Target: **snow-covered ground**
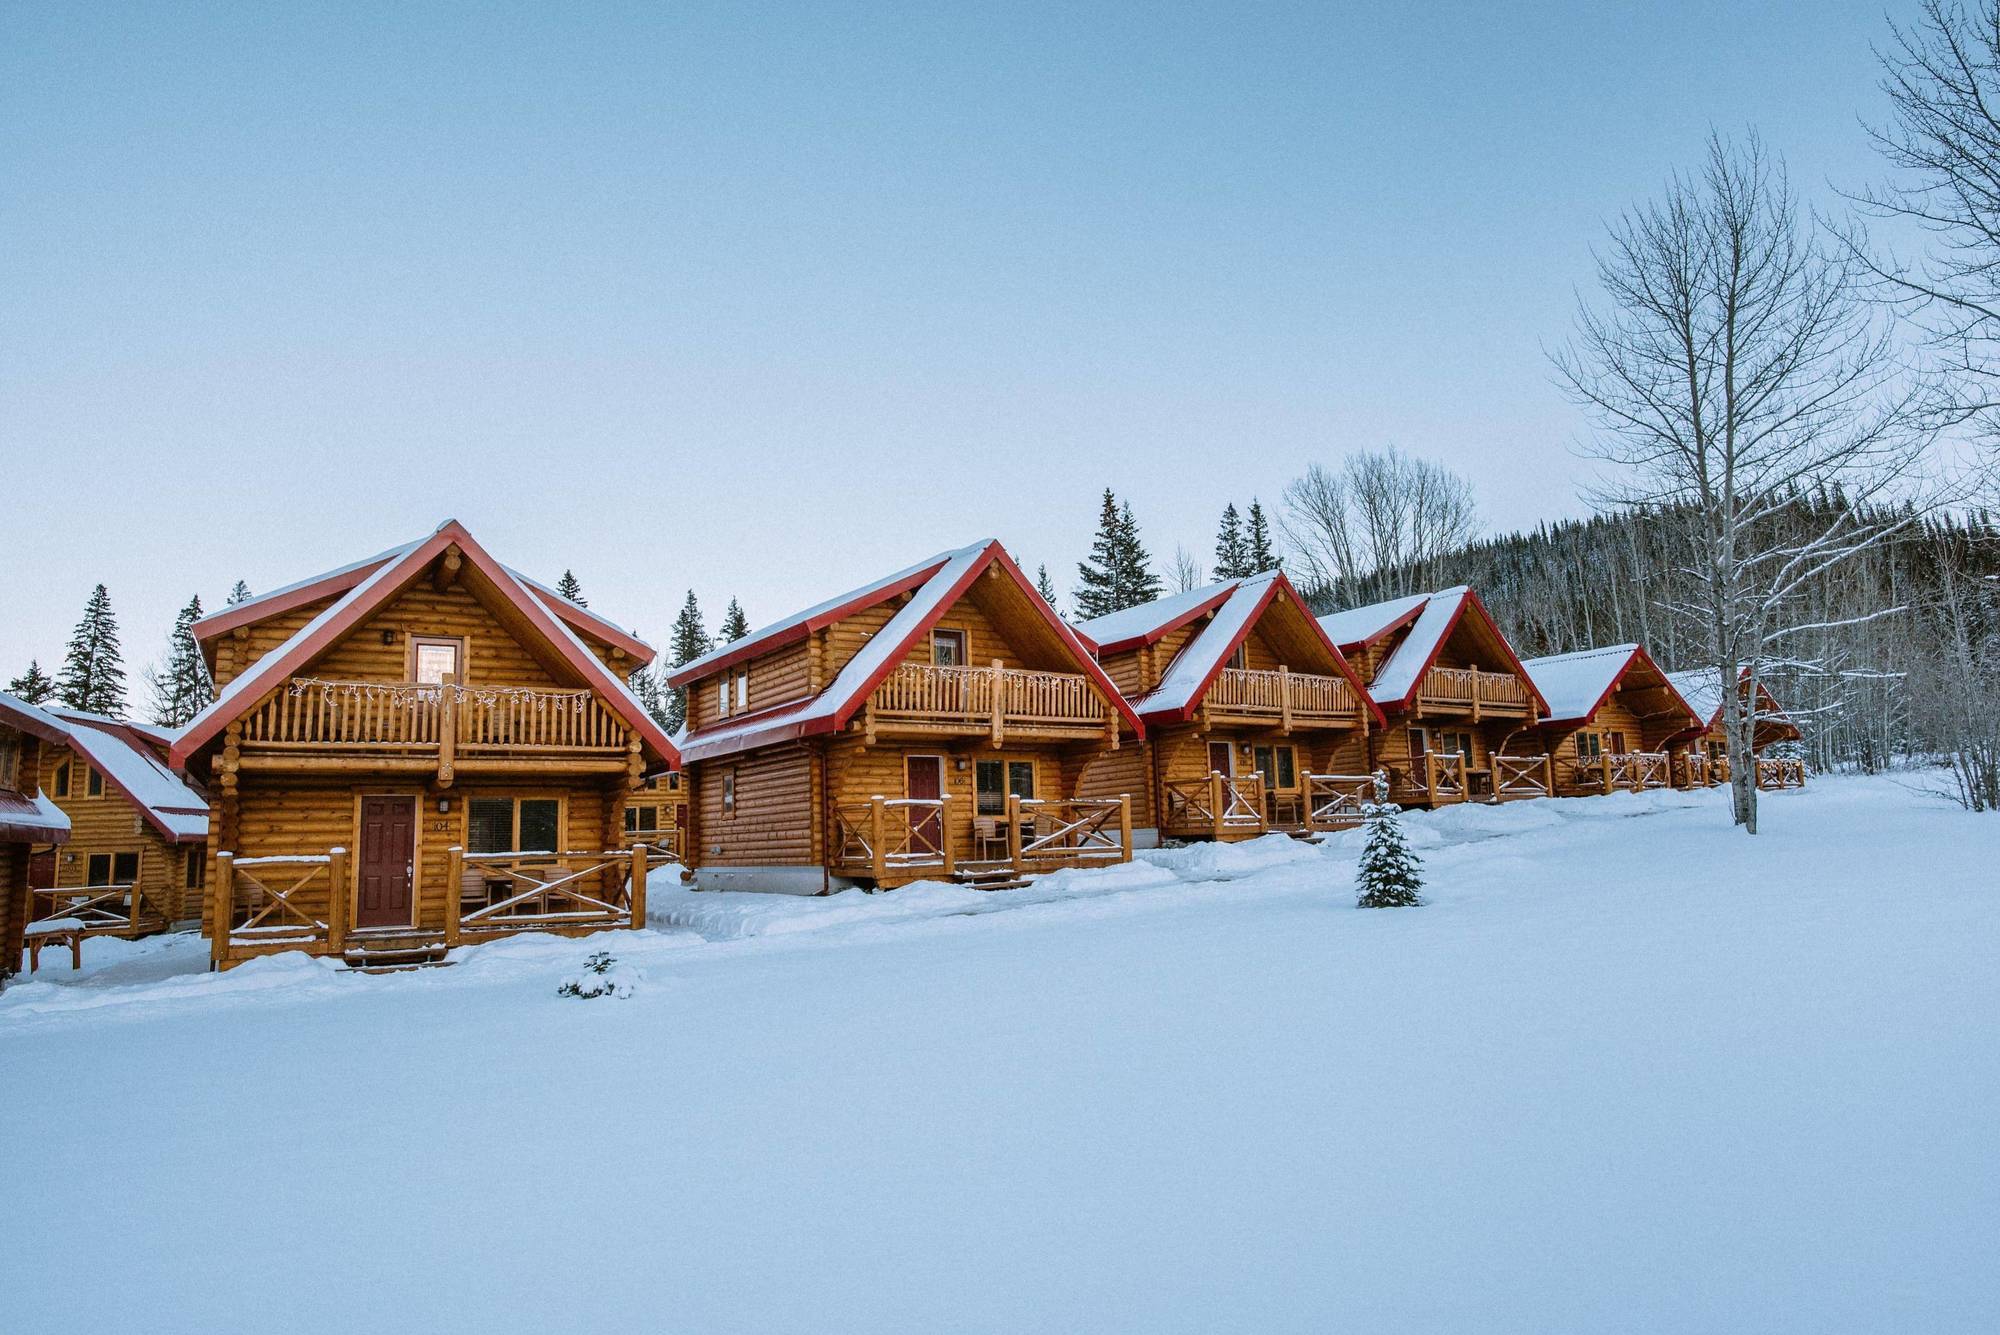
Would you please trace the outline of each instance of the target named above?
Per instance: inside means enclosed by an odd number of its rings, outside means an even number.
[[[1994,1330],[2000,1295],[2000,822],[1926,801],[1892,780],[1830,779],[1767,799],[1761,837],[1732,833],[1720,792],[1531,803],[1411,818],[1433,903],[1407,912],[1352,909],[1353,840],[1195,848],[994,895],[935,886],[816,900],[656,891],[657,929],[580,941],[522,940],[465,952],[455,968],[375,978],[281,958],[210,977],[195,938],[89,942],[80,975],[62,958],[0,996],[0,1327],[10,1331],[1328,1331]],[[598,949],[616,954],[629,999],[559,1000],[556,985]]]

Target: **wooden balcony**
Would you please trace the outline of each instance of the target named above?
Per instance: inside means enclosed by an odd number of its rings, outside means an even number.
[[[1419,711],[1428,714],[1468,714],[1474,723],[1485,717],[1527,718],[1532,716],[1534,707],[1526,682],[1512,673],[1482,671],[1476,667],[1462,668],[1433,667],[1426,674],[1420,686],[1417,701]]]
[[[1202,702],[1210,724],[1242,724],[1276,726],[1287,732],[1299,727],[1314,728],[1359,726],[1362,709],[1350,684],[1341,677],[1293,672],[1283,666],[1275,670],[1222,669]]]
[[[967,818],[954,809],[953,798],[916,799],[875,796],[865,801],[834,805],[831,871],[884,888],[924,879],[956,881],[985,889],[1018,884],[1028,876],[1068,868],[1111,865],[1131,860],[1130,798],[1029,799],[1009,794],[1004,814],[971,817],[969,847],[962,828]]]
[[[906,663],[897,667],[872,694],[863,712],[862,727],[871,745],[878,734],[986,736],[997,746],[1010,737],[1045,740],[1117,740],[1117,718],[1090,679],[1080,674],[1009,669],[997,662],[986,668],[956,667]]]
[[[239,741],[245,768],[317,768],[437,771],[440,783],[450,783],[455,770],[513,772],[555,769],[585,772],[623,772],[636,739],[623,719],[591,691],[519,686],[346,681],[294,678],[270,694],[241,720]]]

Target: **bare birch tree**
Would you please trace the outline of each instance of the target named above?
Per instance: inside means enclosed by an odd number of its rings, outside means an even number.
[[[1478,524],[1470,483],[1444,466],[1391,449],[1351,454],[1337,471],[1316,463],[1286,487],[1281,527],[1303,566],[1308,583],[1321,588],[1337,587],[1349,598],[1369,602],[1425,589],[1437,563],[1475,536]]]
[[[1804,217],[1782,167],[1754,135],[1738,143],[1716,135],[1697,174],[1674,176],[1661,198],[1628,211],[1616,222],[1596,264],[1604,302],[1581,302],[1575,339],[1553,357],[1559,382],[1600,428],[1586,448],[1607,466],[1595,498],[1615,505],[1672,510],[1686,517],[1676,557],[1687,564],[1692,597],[1664,610],[1685,620],[1722,689],[1735,821],[1753,835],[1758,824],[1754,745],[1756,682],[1767,662],[1789,657],[1792,638],[1816,628],[1802,597],[1816,580],[1922,516],[1918,505],[1887,513],[1878,503],[1906,488],[1928,454],[1912,380],[1896,357],[1889,323],[1865,295],[1867,275],[1855,257]],[[1803,495],[1836,492],[1848,500],[1805,529],[1782,523]]]
[[[1209,582],[1208,575],[1199,557],[1184,545],[1176,546],[1169,572],[1169,582],[1173,593],[1187,592],[1201,587]]]

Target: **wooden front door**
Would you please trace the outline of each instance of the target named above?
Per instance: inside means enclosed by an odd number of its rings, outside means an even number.
[[[906,776],[906,798],[922,800],[936,800],[943,796],[943,759],[937,756],[909,756],[905,758]],[[912,837],[912,851],[922,851],[934,854],[941,852],[943,835],[941,815],[937,807],[907,807]]]
[[[1216,742],[1212,741],[1207,744],[1209,769],[1211,773],[1217,773],[1227,777],[1234,775],[1234,746],[1227,742]]]
[[[366,796],[361,798],[360,836],[356,870],[358,884],[354,924],[358,927],[385,926],[412,925],[413,871],[415,848],[416,799],[412,797]]]
[[[55,850],[51,849],[32,853],[28,862],[28,884],[30,889],[46,889],[55,887],[56,863]]]

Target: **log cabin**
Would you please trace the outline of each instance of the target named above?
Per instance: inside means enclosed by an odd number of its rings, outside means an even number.
[[[370,969],[440,962],[452,947],[528,930],[574,935],[644,922],[646,849],[623,843],[624,807],[647,773],[674,767],[674,747],[626,684],[653,652],[629,632],[500,564],[455,520],[428,535],[368,559],[224,609],[193,627],[220,693],[173,742],[171,762],[205,784],[213,808],[204,920],[215,968],[279,950],[301,950]]]
[[[173,734],[151,726],[73,709],[50,707],[44,711],[64,729],[64,740],[47,749],[44,760],[45,792],[70,818],[71,834],[65,846],[37,848],[30,865],[35,921],[72,917],[84,921],[88,935],[140,936],[199,918],[205,873],[208,803],[166,763]]]
[[[1533,731],[1516,737],[1509,750],[1524,755],[1544,754],[1550,759],[1556,795],[1580,796],[1688,785],[1688,771],[1681,757],[1686,735],[1700,720],[1641,645],[1621,644],[1525,660],[1524,665],[1550,710]]]
[[[645,844],[651,854],[671,862],[679,862],[682,855],[682,832],[688,825],[688,793],[679,770],[671,770],[665,773],[648,775],[628,797],[624,812],[622,831],[624,844],[628,847]]]
[[[1077,628],[1144,724],[1141,783],[1098,767],[1093,782],[1125,782],[1133,788],[1135,838],[1143,848],[1165,839],[1239,840],[1278,830],[1301,834],[1357,825],[1369,786],[1366,735],[1385,721],[1356,673],[1326,635],[1286,576],[1275,570],[1244,578],[1227,580],[1083,622]]]
[[[1691,786],[1707,786],[1729,782],[1730,772],[1720,679],[1713,668],[1668,673],[1668,678],[1689,705],[1698,722],[1674,741],[1683,754]],[[1806,780],[1804,760],[1796,757],[1765,757],[1763,751],[1774,744],[1799,742],[1803,735],[1769,691],[1764,681],[1758,680],[1752,749],[1756,760],[1758,787],[1769,790],[1802,786]],[[1748,693],[1748,669],[1744,669],[1738,691]]]
[[[693,795],[683,847],[698,888],[817,894],[850,887],[881,889],[929,878],[999,889],[1038,872],[1127,861],[1132,847],[1130,794],[1144,784],[1137,717],[1077,635],[1051,609],[996,540],[939,554],[760,629],[678,669],[667,681],[687,694],[687,723],[678,742]]]
[[[42,793],[45,750],[62,744],[65,729],[44,711],[10,694],[0,693],[0,983],[19,970],[31,912],[29,865],[32,852],[38,846],[60,846],[69,836],[69,821],[65,813]],[[72,931],[71,920],[64,920],[54,930]]]
[[[1413,595],[1320,617],[1321,627],[1367,683],[1371,697],[1386,716],[1385,726],[1368,734],[1368,767],[1388,774],[1392,799],[1405,806],[1433,807],[1472,800],[1499,801],[1548,796],[1554,788],[1549,760],[1509,753],[1508,744],[1534,727],[1548,708],[1502,632],[1474,591],[1461,586],[1437,592]]]

